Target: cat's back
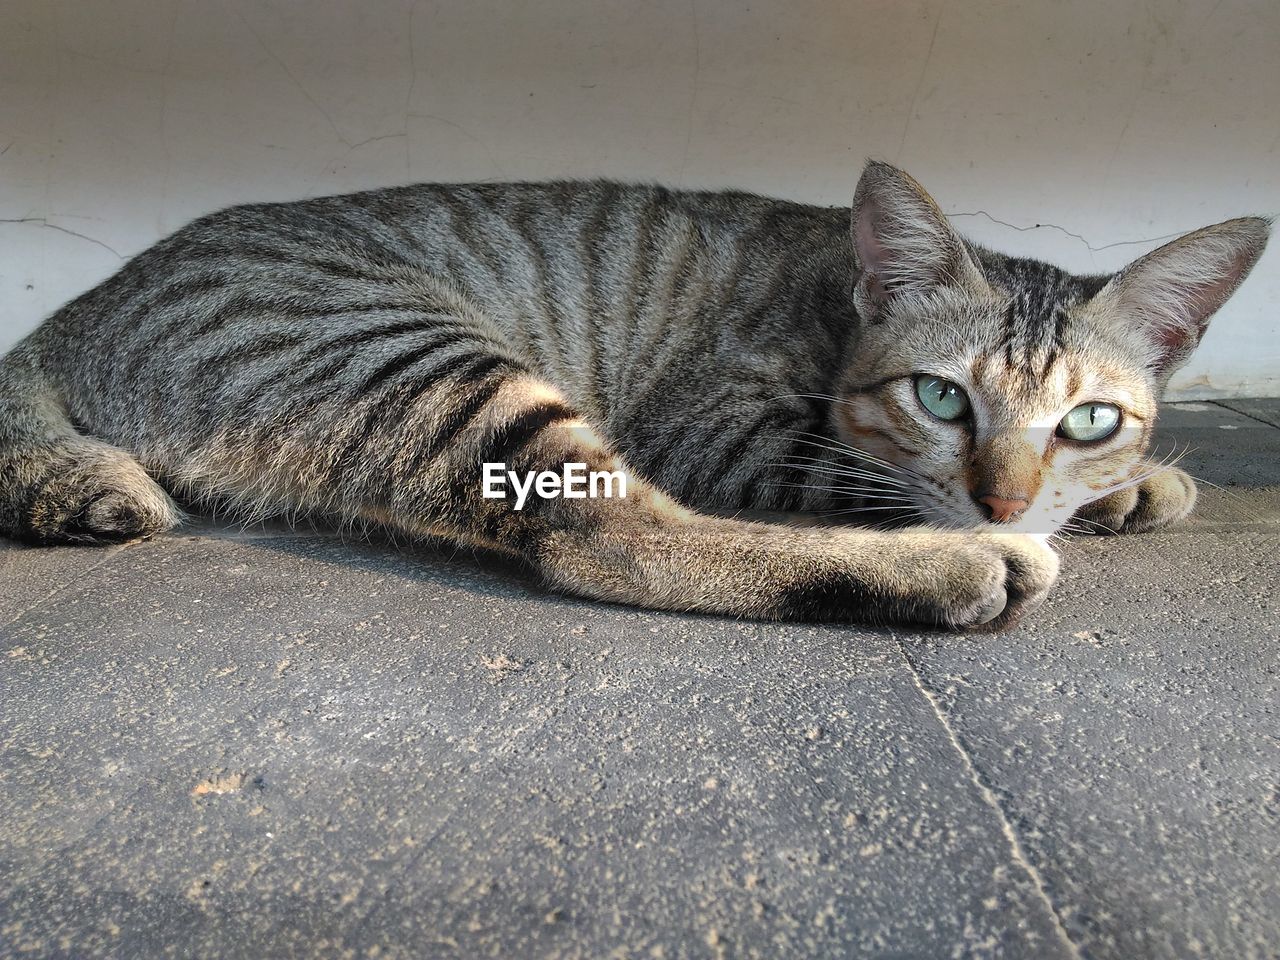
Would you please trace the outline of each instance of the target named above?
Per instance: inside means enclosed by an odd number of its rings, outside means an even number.
[[[733,191],[681,191],[653,185],[592,181],[419,184],[288,202],[253,203],[232,207],[199,218],[130,260],[117,274],[56,312],[25,345],[67,384],[87,416],[96,398],[144,388],[173,395],[196,372],[217,368],[232,377],[292,353],[303,359],[318,336],[358,340],[364,330],[388,323],[388,311],[466,314],[604,419],[617,410],[620,395],[631,387],[627,369],[655,352],[689,354],[698,343],[723,343],[738,359],[818,336],[830,340],[835,330],[803,330],[808,321],[844,323],[839,293],[851,268],[846,251],[847,212]]]
[[[655,258],[681,231],[696,231],[698,241],[721,254],[776,258],[834,246],[842,249],[848,226],[849,209],[823,207],[735,190],[680,190],[652,184],[597,179],[520,182],[424,183],[288,202],[241,205],[203,217],[172,238],[174,247],[232,256],[264,253],[254,242],[271,239],[315,253],[335,253],[383,263],[405,263],[455,276],[487,271],[486,280],[501,282],[513,272],[504,267],[531,252],[541,256],[576,254],[585,263],[610,258],[634,244],[641,255]],[[284,256],[267,252],[267,261]],[[466,254],[485,262],[468,262]]]
[[[119,272],[59,312],[76,312],[167,286],[181,277],[184,290],[200,287],[192,273],[205,277],[221,269],[246,280],[310,273],[326,281],[365,278],[358,266],[416,268],[483,285],[499,285],[528,270],[527,257],[577,257],[581,266],[628,253],[655,259],[676,234],[693,230],[699,243],[724,260],[740,255],[766,259],[805,254],[839,240],[847,228],[848,209],[821,207],[739,191],[686,191],[648,184],[595,179],[535,182],[424,183],[291,201],[241,204],[201,216],[130,260]],[[160,311],[167,301],[163,296],[151,302]]]
[[[386,295],[389,287],[404,286],[411,293],[424,281],[456,288],[503,320],[563,327],[570,336],[593,333],[587,323],[624,324],[665,296],[673,308],[688,309],[692,297],[674,303],[685,287],[702,299],[747,302],[785,285],[813,283],[810,274],[843,255],[848,210],[818,207],[736,191],[689,191],[603,180],[493,183],[425,183],[293,201],[243,204],[202,216],[131,259],[119,272],[57,311],[33,336],[33,347],[80,361],[88,354],[153,351],[203,330],[219,316],[311,311],[335,323],[343,304]]]

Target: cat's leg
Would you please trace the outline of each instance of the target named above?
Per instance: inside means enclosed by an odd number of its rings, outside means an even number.
[[[916,531],[887,533],[841,529],[795,528],[709,517],[690,512],[630,471],[601,438],[550,385],[526,374],[509,377],[456,440],[458,445],[445,462],[423,464],[420,474],[404,477],[392,492],[391,517],[411,529],[421,516],[443,521],[462,535],[523,557],[553,585],[573,594],[643,606],[778,619],[935,623],[968,627],[996,619],[1007,624],[1044,596],[1056,573],[1057,559],[1047,547],[1026,537]],[[576,499],[529,497],[518,511],[513,493],[500,500],[482,496],[483,463],[498,463],[522,476],[546,470],[560,475],[567,463],[583,464],[583,473],[622,472],[627,478],[626,497]]]
[[[1161,469],[1137,483],[1117,491],[1087,505],[1076,515],[1084,520],[1091,533],[1141,533],[1161,528],[1183,519],[1191,513],[1197,498],[1197,490],[1193,478],[1180,469],[1170,467]]]
[[[200,488],[252,504],[286,503],[296,508],[368,522],[419,535],[442,535],[525,559],[553,587],[582,596],[648,607],[777,619],[931,623],[962,627],[1010,623],[1044,596],[1057,573],[1057,556],[1040,542],[1019,535],[982,535],[919,530],[894,533],[822,528],[800,529],[709,517],[688,511],[628,469],[564,396],[511,356],[461,352],[442,359],[395,362],[396,375],[351,399],[334,389],[332,402],[309,407],[304,427],[301,415],[291,413],[224,436],[189,463],[186,474]],[[518,496],[509,483],[501,499],[484,497],[484,463],[498,464],[521,477],[582,463],[581,473],[624,473],[626,495],[545,499],[532,490],[517,510]]]
[[[0,361],[0,535],[39,544],[69,543],[110,544],[147,537],[176,525],[180,514],[166,493],[128,452],[78,433],[67,416],[62,399],[41,373],[38,363],[21,348]]]

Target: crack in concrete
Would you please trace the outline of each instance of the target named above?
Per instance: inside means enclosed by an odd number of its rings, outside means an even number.
[[[1221,408],[1272,428],[1280,428],[1280,423],[1270,421],[1241,409],[1231,405],[1233,399],[1225,399],[1223,400],[1215,400],[1201,401]]]
[[[1081,243],[1092,253],[1096,253],[1119,247],[1153,243],[1182,236],[1186,231],[1181,231],[1159,236],[1126,241],[1118,241],[1098,246],[1092,245],[1084,236],[1053,223],[1037,223],[1028,226],[1015,224],[995,217],[985,210],[980,209],[973,211],[947,213],[946,216],[951,219],[970,217],[983,217],[993,223],[1021,232],[1028,232],[1040,229],[1053,229]]]
[[[1060,913],[1049,894],[1043,876],[1027,855],[1020,838],[993,788],[977,767],[971,754],[955,731],[934,690],[925,681],[910,656],[902,639],[891,631],[891,635],[898,646],[916,687],[929,704],[984,802],[996,816],[1009,846],[1012,860],[1029,877],[1038,898],[1053,920],[1054,928],[1063,947],[1074,960],[1083,960],[1081,949],[1070,936]]]
[[[81,571],[72,579],[59,585],[42,597],[30,603],[8,620],[0,625],[0,629],[6,629],[30,613],[36,610],[61,593],[67,590],[73,583],[81,581],[85,577],[110,562],[127,548],[130,544],[121,544],[102,548],[105,553],[100,560]]]
[[[23,217],[19,218],[0,218],[0,224],[35,224],[43,228],[54,230],[89,242],[106,250],[121,260],[127,259],[124,254],[102,241],[48,221],[46,217]]]

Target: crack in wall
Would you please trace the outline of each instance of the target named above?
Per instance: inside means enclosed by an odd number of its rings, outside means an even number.
[[[407,132],[398,132],[389,134],[376,135],[357,142],[350,145],[349,152],[371,143],[393,139],[399,139],[407,136]]]
[[[897,151],[894,160],[895,164],[899,162],[906,143],[916,107],[932,57],[939,29],[940,22],[946,6],[941,6],[935,18],[929,44],[920,70],[917,79],[907,111]]]
[[[260,47],[277,65],[302,95],[323,117],[339,141],[349,148],[353,145],[343,134],[332,116],[299,79],[286,63],[265,41],[261,35],[244,15],[237,10],[236,15]]]
[[[1160,236],[1128,241],[1121,241],[1093,247],[1086,238],[1059,225],[1051,223],[1038,223],[1031,225],[1018,225],[995,217],[984,210],[971,211],[948,213],[948,217],[953,219],[980,216],[995,224],[1021,232],[1027,232],[1039,229],[1052,229],[1080,242],[1091,252],[1095,253],[1122,246],[1147,244],[1182,236],[1182,231]],[[19,218],[0,218],[0,223],[22,224],[33,223],[92,243],[108,251],[123,261],[126,256],[105,242],[51,222],[46,217],[23,217]],[[376,141],[405,137],[406,133],[393,133],[368,138],[347,146],[352,150]],[[411,116],[448,123],[442,118],[419,114]],[[450,124],[478,143],[480,141],[455,124]]]
[[[42,228],[49,229],[89,242],[106,250],[121,260],[126,259],[125,255],[108,244],[100,240],[51,222],[46,217],[22,217],[20,218],[0,218],[0,224],[34,224]]]
[[[984,210],[980,209],[973,211],[946,213],[948,218],[953,219],[971,217],[982,217],[995,224],[1009,228],[1019,232],[1028,232],[1040,229],[1051,229],[1077,241],[1087,248],[1092,254],[1119,247],[1134,245],[1143,245],[1171,239],[1181,236],[1188,231],[1181,231],[1154,237],[1123,241],[1118,241],[1098,246],[1094,246],[1082,235],[1057,224],[1051,223],[1037,223],[1030,225],[1018,225],[998,218]]]

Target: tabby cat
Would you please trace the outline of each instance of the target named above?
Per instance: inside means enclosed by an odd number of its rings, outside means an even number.
[[[199,219],[130,261],[113,277],[59,310],[0,362],[0,533],[35,543],[110,543],[151,536],[180,522],[171,496],[232,506],[247,518],[300,514],[483,546],[524,560],[553,587],[593,599],[751,617],[1005,627],[1047,594],[1059,565],[1046,537],[1077,517],[1091,528],[1141,532],[1185,516],[1196,498],[1190,477],[1146,460],[1158,393],[1262,253],[1270,224],[1261,218],[1234,219],[1176,239],[1112,276],[1074,276],[1046,263],[1003,256],[960,238],[915,179],[875,161],[865,167],[851,209],[804,205],[734,192],[686,192],[605,182],[412,186],[289,203],[240,206]],[[626,497],[497,497],[482,495],[483,464],[521,472],[582,464],[589,471],[627,471]],[[741,519],[738,509],[821,513],[844,523],[800,526]]]

